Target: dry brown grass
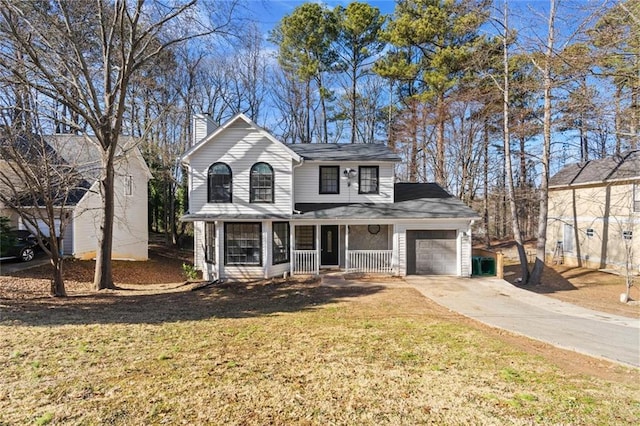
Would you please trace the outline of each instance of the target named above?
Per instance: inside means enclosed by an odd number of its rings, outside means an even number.
[[[398,280],[385,283],[350,281],[346,286],[322,286],[316,281],[280,281],[218,285],[191,292],[179,283],[147,286],[121,284],[125,289],[97,294],[85,293],[81,282],[69,284],[72,297],[62,301],[45,297],[0,298],[0,424],[183,424],[636,424],[640,414],[639,371],[607,366],[631,380],[611,381],[565,369],[548,357],[533,354],[495,333],[438,307]],[[26,278],[0,277],[0,291],[15,280]]]

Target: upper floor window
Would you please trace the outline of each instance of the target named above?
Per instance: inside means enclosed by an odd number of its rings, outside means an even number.
[[[379,166],[360,166],[358,174],[359,176],[359,194],[379,194]]]
[[[252,166],[250,173],[250,202],[255,203],[274,203],[274,175],[272,167],[266,163],[257,163]]]
[[[634,183],[633,186],[633,212],[640,212],[640,183]]]
[[[320,166],[319,171],[319,194],[339,194],[339,166]]]
[[[208,169],[208,202],[213,203],[232,203],[232,173],[230,167],[224,163],[215,163]]]

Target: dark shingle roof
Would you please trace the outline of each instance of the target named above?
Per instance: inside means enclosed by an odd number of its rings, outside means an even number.
[[[640,178],[640,151],[630,151],[620,155],[589,161],[585,163],[567,165],[549,179],[549,187],[555,187],[593,183],[615,180],[634,179]]]
[[[394,186],[394,198],[395,202],[398,202],[423,198],[450,198],[453,196],[436,183],[396,183]]]
[[[286,146],[306,160],[317,161],[392,161],[397,162],[401,161],[400,157],[383,144],[323,144],[316,143],[312,144],[290,144]]]
[[[447,218],[474,219],[478,218],[478,214],[458,199],[452,196],[437,184],[433,183],[399,183],[394,186],[394,203],[304,203],[296,204],[295,208],[302,213],[295,217],[303,218],[324,219],[418,219]]]

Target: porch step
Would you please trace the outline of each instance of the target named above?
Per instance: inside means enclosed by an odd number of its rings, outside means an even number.
[[[327,286],[345,286],[349,284],[344,278],[344,271],[333,271],[331,272],[321,273],[321,284]]]

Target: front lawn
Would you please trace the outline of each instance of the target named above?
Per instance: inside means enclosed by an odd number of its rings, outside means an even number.
[[[630,380],[614,381],[568,370],[544,356],[531,353],[429,302],[399,280],[386,285],[352,283],[344,287],[325,287],[313,282],[230,284],[183,292],[180,287],[153,291],[133,289],[78,296],[63,300],[44,298],[0,299],[0,425],[11,424],[376,424],[637,424],[640,414],[640,373],[607,364],[618,375]]]

